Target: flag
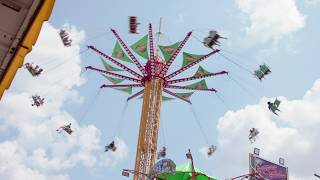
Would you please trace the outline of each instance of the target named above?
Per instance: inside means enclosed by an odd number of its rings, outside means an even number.
[[[205,80],[201,80],[201,81],[185,86],[185,87],[199,89],[207,89],[207,85]]]
[[[104,66],[106,71],[122,71],[124,70],[114,67],[106,62],[101,56],[100,58]]]
[[[147,46],[148,42],[148,35],[146,35],[138,41],[132,45],[130,46],[133,51],[142,57],[148,60],[148,50]]]
[[[124,79],[121,79],[108,76],[104,74],[102,74],[104,77],[112,83],[114,84],[118,84],[124,81]]]
[[[117,41],[115,45],[112,53],[112,57],[116,58],[123,61],[133,63],[131,59],[127,56],[121,47],[118,41]]]
[[[191,93],[174,93],[175,95],[183,98],[188,99],[192,96],[190,95],[193,95],[194,92],[189,92]]]
[[[165,101],[174,100],[175,98],[168,97],[164,96],[162,96],[162,101]]]
[[[198,70],[196,72],[193,76],[194,77],[198,77],[206,75],[211,74],[211,72],[207,71],[201,66],[199,66]]]
[[[166,62],[168,62],[170,58],[171,58],[173,54],[178,48],[181,43],[182,42],[177,42],[177,43],[167,46],[160,46],[160,45],[158,46],[161,51]]]
[[[112,88],[123,92],[130,94],[132,94],[132,87],[127,87],[125,88]]]
[[[182,67],[186,66],[201,58],[202,57],[204,56],[202,55],[191,54],[189,53],[183,52],[183,62]]]

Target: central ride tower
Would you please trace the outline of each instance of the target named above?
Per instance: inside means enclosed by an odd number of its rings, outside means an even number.
[[[150,168],[154,165],[156,159],[157,149],[158,132],[160,124],[160,114],[162,98],[162,94],[164,82],[163,78],[156,75],[159,74],[162,69],[164,65],[164,61],[158,56],[156,56],[154,61],[149,60],[146,65],[146,70],[149,76],[144,79],[145,86],[142,109],[139,132],[136,156],[135,172],[148,172]],[[134,174],[134,180],[138,180],[145,179],[145,177],[139,173]],[[150,68],[152,63],[154,68]]]

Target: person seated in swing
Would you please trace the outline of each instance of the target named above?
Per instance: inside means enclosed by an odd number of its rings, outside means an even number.
[[[59,33],[60,37],[63,38],[68,36],[69,34],[65,31],[67,30],[61,29]]]
[[[260,71],[261,71],[265,74],[263,75],[267,75],[271,73],[271,71],[267,65],[265,64],[261,65],[260,66]]]
[[[42,98],[38,95],[34,95],[32,96],[33,104],[30,105],[38,107],[44,104],[44,98]]]
[[[138,34],[138,29],[137,31],[138,25],[141,24],[137,22],[137,17],[135,16],[129,16],[129,33],[132,34]]]
[[[210,31],[208,36],[204,38],[204,42],[203,42],[206,47],[213,48],[213,46],[218,45],[216,46],[220,46],[221,43],[220,43],[219,39],[225,39],[227,38],[220,36],[222,35],[219,35],[217,31],[213,30],[211,31]]]
[[[254,71],[254,75],[261,81],[265,76],[271,73],[271,71],[267,65],[263,64],[264,65],[260,65],[258,70],[256,70]]]
[[[114,152],[115,152],[117,148],[114,141],[112,141],[109,145],[105,146],[105,152],[109,151],[110,150]]]
[[[34,63],[29,63],[29,62],[25,64],[25,68],[32,74],[32,72],[34,69],[32,65]]]
[[[26,63],[25,64],[25,68],[29,68],[31,65],[32,64],[28,62]]]
[[[64,44],[66,45],[64,46],[68,46],[66,47],[71,46],[72,40],[70,40]]]
[[[43,70],[41,67],[35,74],[36,76],[40,75]]]
[[[208,148],[207,154],[209,158],[210,157],[211,157],[216,150],[216,146],[212,145],[209,147]]]
[[[278,116],[277,112],[275,111],[280,111],[279,108],[278,108],[281,102],[281,100],[280,102],[277,98],[273,103],[271,102],[267,102],[268,106],[268,109],[276,115]]]
[[[251,143],[255,142],[256,140],[256,138],[259,133],[259,131],[255,128],[253,128],[249,130],[249,139]]]
[[[166,154],[166,147],[162,147],[162,148],[158,153],[158,158],[156,159],[165,158]]]
[[[40,95],[39,97],[39,101],[40,105],[43,105],[44,103],[45,98],[40,98]]]
[[[254,70],[254,76],[260,80],[260,81],[264,78],[265,74],[260,70],[256,70],[255,72]]]
[[[71,123],[67,124],[69,125],[65,125],[60,127],[56,130],[59,134],[60,133],[63,131],[67,132],[70,136],[71,135],[73,131],[71,128]]]
[[[73,41],[69,38],[69,35],[66,31],[66,30],[61,29],[59,34],[64,46],[71,46],[71,42]]]
[[[67,43],[69,41],[69,37],[65,37],[62,39],[63,43]]]
[[[32,65],[33,64],[27,63],[26,62],[25,67],[32,75],[33,76],[37,76],[44,70],[40,68],[40,70],[38,65],[37,64],[34,68]]]
[[[71,44],[72,40],[68,38],[64,38],[63,41],[64,46],[71,46]]]
[[[38,100],[39,96],[37,95],[33,95],[32,98],[33,102],[32,106],[35,106],[39,107],[40,105],[40,104]]]

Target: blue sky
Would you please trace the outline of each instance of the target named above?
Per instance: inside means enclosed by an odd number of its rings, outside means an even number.
[[[94,45],[110,55],[116,40],[109,31],[110,27],[115,28],[127,43],[131,44],[147,33],[147,26],[151,21],[155,31],[158,27],[159,17],[163,17],[163,43],[176,42],[182,40],[188,31],[195,30],[184,50],[197,54],[204,54],[209,52],[196,38],[205,36],[209,30],[214,29],[229,38],[222,41],[221,49],[224,54],[243,66],[256,68],[260,63],[266,63],[271,67],[272,73],[260,82],[248,72],[217,55],[202,63],[203,67],[212,72],[223,70],[229,71],[232,78],[239,82],[240,86],[226,76],[207,79],[208,86],[216,88],[222,101],[214,94],[203,92],[196,92],[192,97],[193,106],[177,100],[163,103],[161,111],[161,124],[158,147],[167,146],[168,156],[178,164],[186,162],[185,153],[189,147],[192,150],[196,165],[210,175],[218,177],[222,179],[244,174],[248,171],[248,153],[258,146],[262,151],[262,156],[276,163],[279,156],[284,157],[289,167],[291,179],[312,179],[312,174],[320,171],[312,157],[320,146],[316,127],[320,124],[320,93],[318,44],[320,27],[318,21],[320,4],[319,0],[280,0],[188,1],[95,1],[57,1],[49,21],[43,28],[34,50],[25,60],[41,64],[47,72],[37,79],[32,78],[24,69],[20,69],[9,91],[7,91],[0,103],[0,146],[3,150],[0,154],[0,166],[0,176],[9,180],[36,179],[56,179],[60,180],[77,179],[126,179],[120,175],[123,168],[134,168],[134,163],[142,100],[132,100],[124,112],[127,94],[110,89],[103,89],[97,97],[93,98],[101,84],[106,83],[102,76],[94,72],[86,72],[80,77],[80,68],[91,65],[102,68],[98,56],[92,51],[79,53],[87,44]],[[62,46],[57,35],[58,29],[63,27],[69,30],[74,40],[74,46],[68,49]],[[56,134],[55,129],[61,125],[70,121],[74,123],[77,132],[70,137]],[[279,118],[267,111],[266,102],[277,97],[283,101]],[[131,14],[137,16],[140,22],[140,35],[128,35],[128,18]],[[37,109],[30,106],[30,96],[35,93],[43,94],[49,102],[45,106]],[[103,153],[103,147],[116,137],[121,147],[119,153]],[[252,145],[247,139],[248,131],[252,127],[257,127],[262,132],[257,142]],[[201,152],[201,148],[214,144],[219,149],[209,160]],[[170,71],[181,67],[182,56],[178,56]],[[197,68],[192,68],[182,76],[191,76]],[[300,162],[308,163],[310,167],[299,167]],[[201,128],[191,114],[194,110]],[[12,157],[13,161],[9,163],[7,157]]]

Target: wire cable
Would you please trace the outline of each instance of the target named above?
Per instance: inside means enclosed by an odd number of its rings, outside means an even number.
[[[62,77],[51,83],[49,81],[49,87],[45,89],[44,93],[40,93],[43,94],[45,96],[49,94],[49,92],[53,90],[52,87],[53,86],[58,84],[62,84],[60,85],[59,86],[65,89],[69,88],[68,85],[64,84],[63,80],[66,79],[67,76],[69,80],[72,80],[78,77],[82,77],[85,72],[87,72],[86,69],[82,69],[80,73],[81,74],[74,73],[76,74],[72,74],[69,76],[70,75],[65,75]]]
[[[252,74],[251,70],[246,67],[245,67],[242,65],[236,62],[230,58],[223,54],[219,52],[217,53],[225,59],[234,64],[240,68],[248,72],[250,73],[248,74]]]
[[[93,94],[95,95],[91,97],[89,102],[87,106],[82,112],[82,113],[79,117],[78,125],[79,124],[85,119],[85,118],[87,114],[93,107],[95,103],[97,98],[100,95],[101,89],[100,87],[95,94]]]
[[[80,53],[81,55],[82,51],[86,51],[88,49],[87,46],[88,42],[90,42],[90,41],[101,37],[106,35],[110,35],[111,34],[110,32],[106,33],[105,30],[103,33],[87,38],[86,40],[81,43],[78,44],[78,45],[80,48]],[[54,57],[52,58],[47,58],[49,59],[39,61],[38,65],[41,66],[48,66],[55,62],[54,60],[59,59],[60,58]],[[106,39],[109,40],[113,38],[112,36],[108,38]],[[66,58],[64,59],[71,59],[68,57]],[[72,57],[74,57],[73,55]]]
[[[172,44],[172,42],[167,34],[166,34],[162,32],[161,35],[161,37],[162,35],[164,39],[165,38],[167,42],[170,42],[168,43]]]
[[[161,122],[160,126],[160,130],[162,131],[161,135],[162,134],[161,136],[163,140],[163,146],[166,147],[166,141],[165,134],[165,130],[164,125],[165,127],[164,122],[164,120],[161,120],[163,121],[159,121]]]
[[[198,35],[192,34],[193,39],[194,38],[203,45],[203,41],[197,36]]]
[[[254,93],[249,90],[243,85],[238,81],[232,77],[231,78],[230,74],[226,75],[228,76],[228,78],[241,88],[245,93],[251,97],[253,96],[253,97],[257,98],[255,93]]]
[[[244,57],[246,59],[250,59],[250,57],[241,55],[241,54],[233,52],[230,50],[226,50],[226,48],[224,48],[220,50],[222,51],[229,54],[231,57],[232,55],[234,59],[235,58],[238,60],[243,60]],[[246,65],[252,69],[255,69],[255,65],[253,63],[250,63]],[[237,56],[243,57],[242,58],[238,58]]]
[[[219,94],[219,92],[215,93],[215,94],[220,102],[223,104],[226,109],[226,110],[230,110],[231,109],[223,99]]]
[[[203,137],[204,137],[205,141],[208,146],[210,145],[209,142],[208,137],[207,137],[203,128],[199,120],[193,105],[192,104],[189,106],[192,113],[193,117],[196,122],[196,123],[198,126],[200,130]]]
[[[122,131],[124,126],[125,116],[127,111],[128,105],[128,101],[126,101],[124,107],[122,109],[119,121],[118,120],[117,126],[114,133],[113,132],[114,136],[113,137],[119,136],[119,139],[122,135]]]
[[[80,53],[78,54],[65,59],[66,60],[46,70],[42,73],[42,75],[47,73],[65,64],[69,62],[71,62],[71,61],[74,57],[79,56],[84,53],[88,51],[89,49],[90,48],[86,48],[85,50],[80,51]]]

